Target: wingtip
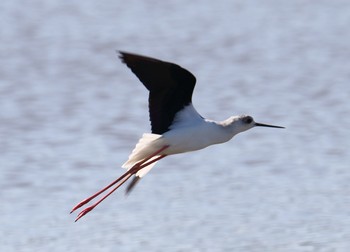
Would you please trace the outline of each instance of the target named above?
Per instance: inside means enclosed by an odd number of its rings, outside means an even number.
[[[132,54],[125,51],[117,50],[116,49],[116,53],[118,54],[119,60],[120,58],[122,62],[126,64],[127,63],[126,61],[128,56],[131,56]]]
[[[116,53],[121,60],[125,60],[124,59],[125,52],[118,50],[116,50]]]

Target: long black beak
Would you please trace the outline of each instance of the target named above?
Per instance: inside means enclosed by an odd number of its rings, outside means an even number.
[[[271,125],[259,123],[255,123],[255,126],[269,127],[276,128],[284,128],[286,127]]]

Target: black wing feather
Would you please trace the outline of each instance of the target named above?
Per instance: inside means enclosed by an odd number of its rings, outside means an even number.
[[[176,113],[191,103],[192,94],[196,81],[194,75],[187,70],[175,64],[148,57],[128,53],[124,52],[120,52],[120,57],[122,60],[132,71],[139,79],[149,91],[149,109],[152,133],[158,134],[162,134],[169,130],[169,128],[173,121]]]

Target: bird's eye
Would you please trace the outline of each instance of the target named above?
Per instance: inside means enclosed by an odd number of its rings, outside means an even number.
[[[253,119],[251,117],[247,117],[245,121],[248,125],[249,124],[252,123]]]

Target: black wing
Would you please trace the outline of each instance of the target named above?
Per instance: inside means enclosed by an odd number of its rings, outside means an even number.
[[[162,134],[169,130],[169,128],[172,123],[176,113],[191,103],[192,94],[195,86],[196,80],[195,76],[185,69],[175,64],[151,58],[124,52],[120,52],[120,57],[122,60],[132,71],[139,79],[149,91],[149,109],[152,133],[158,134]]]

